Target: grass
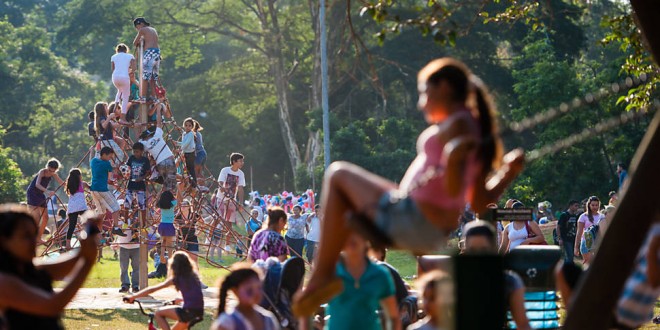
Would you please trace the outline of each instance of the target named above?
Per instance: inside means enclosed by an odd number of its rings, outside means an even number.
[[[87,288],[110,288],[115,287],[119,288],[121,283],[119,277],[119,273],[120,267],[118,259],[114,258],[113,251],[109,248],[104,248],[103,257],[100,262],[95,265],[83,286]],[[210,286],[215,286],[218,279],[225,275],[227,271],[209,264],[204,258],[199,257],[199,271],[202,282]],[[226,265],[230,265],[239,259],[223,256]],[[153,260],[149,258],[148,267],[148,272],[154,271],[155,269]],[[149,279],[149,285],[153,285],[162,282],[164,279]],[[55,286],[60,287],[65,283],[56,281]]]

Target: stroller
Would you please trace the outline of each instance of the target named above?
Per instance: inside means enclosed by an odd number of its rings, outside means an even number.
[[[293,257],[282,263],[272,263],[266,272],[266,274],[263,285],[264,297],[260,305],[264,308],[274,313],[280,322],[282,329],[298,329],[297,321],[292,312],[291,307],[292,298],[294,294],[299,288],[302,283],[305,272],[304,260],[298,257]]]

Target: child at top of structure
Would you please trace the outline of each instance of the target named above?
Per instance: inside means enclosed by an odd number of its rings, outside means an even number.
[[[37,173],[29,185],[26,192],[28,209],[32,214],[38,225],[37,243],[41,244],[45,243],[42,239],[43,234],[47,225],[48,220],[47,203],[48,199],[55,195],[55,191],[48,191],[48,185],[53,177],[60,185],[64,182],[57,173],[58,169],[62,166],[57,159],[53,158],[47,162],[46,166]]]
[[[66,180],[65,190],[69,198],[67,209],[69,221],[68,229],[66,235],[66,250],[71,250],[71,240],[75,231],[78,222],[78,218],[88,209],[84,192],[84,188],[90,188],[90,185],[86,182],[82,180],[82,174],[79,168],[72,168]]]
[[[355,219],[392,242],[395,247],[421,253],[437,250],[442,246],[447,235],[456,228],[458,219],[468,201],[477,213],[484,213],[487,204],[496,200],[522,169],[524,158],[521,150],[514,151],[501,159],[501,142],[498,135],[495,115],[486,87],[462,62],[449,58],[442,58],[429,63],[418,75],[419,107],[429,125],[420,135],[417,142],[418,156],[411,164],[399,185],[347,162],[335,162],[327,169],[322,196],[326,219],[323,223],[316,267],[305,291],[297,297],[293,310],[299,315],[310,315],[322,304],[341,290],[341,282],[334,275],[335,264],[347,237],[347,213],[358,214]]]
[[[158,232],[161,237],[160,263],[157,267],[156,271],[150,274],[150,278],[159,277],[165,277],[167,274],[167,268],[165,254],[166,250],[171,257],[174,250],[173,241],[176,234],[176,230],[174,226],[174,218],[175,216],[174,207],[178,204],[171,191],[166,190],[162,192],[158,201],[158,206],[161,210],[161,220],[158,226]]]
[[[100,157],[92,159],[91,164],[90,163],[92,178],[90,188],[91,195],[96,205],[96,211],[99,216],[104,215],[109,211],[112,215],[113,230],[112,233],[121,236],[126,236],[118,227],[118,223],[120,207],[115,196],[108,188],[108,174],[114,171],[109,159],[112,159],[114,155],[113,148],[105,146],[100,151]]]
[[[176,191],[176,170],[174,156],[171,150],[164,139],[162,127],[162,120],[160,116],[160,109],[157,112],[157,124],[155,129],[152,127],[144,131],[140,134],[139,141],[144,145],[145,149],[152,157],[155,161],[158,172],[163,178],[163,185],[165,190]]]
[[[195,145],[196,135],[194,130],[195,124],[195,120],[189,117],[184,120],[183,125],[185,132],[182,137],[181,141],[176,143],[180,146],[181,150],[184,154],[186,170],[191,178],[190,182],[193,188],[197,186],[197,178],[195,168],[195,151],[196,147]]]
[[[194,164],[195,172],[198,177],[198,183],[199,185],[203,184],[203,173],[202,171],[205,164],[207,158],[207,154],[204,147],[203,142],[203,137],[200,131],[204,129],[197,120],[193,120],[194,124],[193,130],[195,134],[195,159]],[[200,183],[200,179],[202,182]]]
[[[182,294],[183,306],[170,306],[164,307],[155,312],[155,318],[160,329],[170,329],[167,319],[177,320],[177,322],[172,329],[188,329],[187,324],[192,321],[198,322],[203,319],[204,307],[203,294],[198,273],[186,253],[182,251],[178,251],[172,255],[169,262],[167,279],[163,282],[154,286],[148,287],[132,295],[124,297],[129,303],[133,303],[136,298],[143,297],[172,285]]]
[[[250,268],[248,264],[243,263],[232,266],[231,271],[221,282],[219,296],[219,305],[217,313],[217,317],[211,328],[215,330],[236,329],[252,329],[275,330],[280,329],[279,323],[273,314],[263,308],[259,305],[263,295],[263,285],[259,275],[256,270]],[[233,308],[226,311],[228,292],[232,292],[237,299],[237,305]]]
[[[127,185],[127,189],[124,206],[126,210],[131,210],[136,202],[141,214],[142,219],[146,219],[146,205],[145,201],[146,189],[146,178],[148,177],[150,170],[150,163],[147,157],[144,156],[144,145],[140,142],[135,142],[132,147],[133,155],[130,156],[126,164],[128,168],[129,178],[128,176],[129,181]],[[124,218],[128,218],[128,214],[125,214]]]
[[[126,114],[128,110],[128,105],[131,89],[131,80],[130,76],[135,69],[135,59],[133,55],[129,53],[129,49],[125,44],[121,43],[116,46],[116,53],[111,57],[112,81],[117,90],[115,98],[116,103],[121,103],[121,107],[120,124],[127,124],[126,119]]]
[[[144,41],[143,56],[143,68],[142,83],[145,88],[150,88],[153,93],[155,90],[155,82],[159,76],[159,68],[161,57],[159,45],[159,39],[158,34],[155,28],[151,27],[144,17],[139,17],[133,20],[134,28],[138,31],[133,43],[134,47],[139,47],[142,40]],[[147,95],[150,95],[147,90]]]

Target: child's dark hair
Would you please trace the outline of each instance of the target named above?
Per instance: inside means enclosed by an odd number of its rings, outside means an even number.
[[[113,113],[117,110],[121,110],[121,105],[119,103],[115,102],[111,102],[108,107],[108,115],[109,113]]]
[[[171,191],[167,190],[162,192],[158,201],[158,207],[162,209],[168,209],[172,208],[174,199],[175,199],[174,196]]]
[[[108,154],[114,154],[114,149],[113,151],[112,147],[106,146],[101,149],[100,154],[102,156]]]
[[[232,165],[236,162],[242,159],[244,159],[244,155],[243,155],[239,153],[232,153],[230,156],[230,165]]]
[[[61,167],[61,163],[56,158],[53,158],[49,159],[46,166],[49,168],[55,169],[56,170],[60,168]]]
[[[88,118],[90,121],[94,121],[95,116],[95,112],[94,111],[90,111],[88,114]]]
[[[472,74],[465,64],[453,58],[441,58],[431,62],[420,71],[418,75],[418,87],[420,91],[425,91],[430,87],[438,87],[443,80],[449,84],[453,93],[452,97],[452,101],[464,103],[468,100],[471,92],[474,92],[476,107],[478,111],[482,142],[479,154],[483,163],[483,171],[487,173],[494,169],[499,167],[502,156],[502,146],[501,139],[499,138],[494,106],[487,88],[479,78]]]
[[[249,264],[245,263],[234,264],[231,268],[231,272],[221,281],[219,291],[219,305],[216,317],[221,315],[225,311],[228,290],[239,287],[242,283],[246,281],[254,278],[259,279],[259,273],[255,270],[251,268]]]
[[[65,210],[63,209],[59,209],[58,212],[58,216],[61,218],[66,218],[67,214]]]
[[[75,194],[78,190],[82,180],[82,174],[79,168],[74,168],[69,171],[69,172],[68,176],[66,180],[66,193],[70,196]]]
[[[173,256],[169,262],[168,277],[173,279],[174,286],[177,290],[180,290],[179,285],[179,280],[192,277],[199,281],[199,276],[193,267],[191,262],[186,252],[178,251],[173,254]]]
[[[495,248],[497,244],[497,237],[495,229],[491,224],[485,221],[477,221],[472,221],[466,224],[463,230],[464,234],[464,239],[467,240],[467,238],[477,236],[482,236],[486,238],[493,248]]]
[[[36,241],[37,237],[37,226],[34,218],[28,211],[25,206],[17,204],[2,204],[0,207],[0,242],[8,239],[12,237],[21,222],[28,224],[34,228],[34,235],[33,240]],[[0,244],[0,273],[23,276],[28,273],[36,271],[32,262],[26,263],[19,260],[10,252],[4,249],[4,244]]]
[[[107,103],[105,102],[97,102],[94,107],[94,111],[95,129],[97,137],[99,137],[100,136],[102,131],[102,127],[100,122],[101,118],[108,116],[106,111]]]
[[[287,219],[287,215],[285,211],[280,207],[272,207],[268,209],[268,227],[272,229],[273,228],[278,224],[280,219],[283,217],[286,223]]]
[[[128,51],[128,47],[123,43],[121,43],[116,46],[116,52],[119,53],[127,53]]]
[[[144,144],[143,144],[140,142],[135,142],[132,147],[132,150],[139,150],[144,151]]]

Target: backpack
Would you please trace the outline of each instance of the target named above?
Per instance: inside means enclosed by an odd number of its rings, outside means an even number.
[[[592,251],[595,246],[595,243],[598,235],[599,227],[599,226],[600,225],[596,224],[589,227],[584,231],[583,236],[585,241],[585,245],[588,250]]]

